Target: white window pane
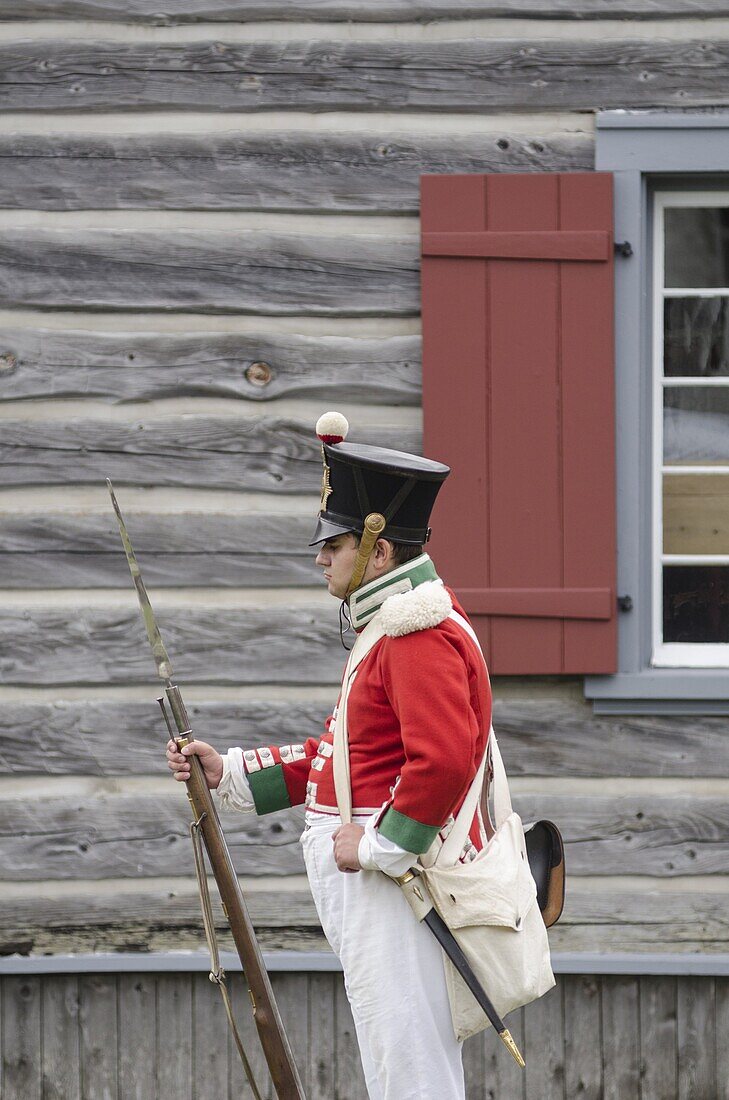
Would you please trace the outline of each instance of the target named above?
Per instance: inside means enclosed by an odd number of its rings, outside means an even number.
[[[729,566],[663,566],[663,643],[726,643],[729,638]]]
[[[725,297],[683,297],[666,299],[664,305],[664,376],[669,377],[689,376],[704,377],[713,377],[729,375],[729,299]]]
[[[729,387],[688,387],[666,387],[664,391],[664,463],[668,465],[690,464],[695,465],[729,464]]]

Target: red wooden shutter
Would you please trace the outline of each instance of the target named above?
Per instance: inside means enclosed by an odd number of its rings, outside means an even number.
[[[616,536],[615,531],[612,176],[604,173],[426,176],[421,179],[424,454],[450,464],[454,472],[442,490],[433,518],[433,554],[442,575],[456,590],[473,621],[493,674],[609,673],[616,670]]]

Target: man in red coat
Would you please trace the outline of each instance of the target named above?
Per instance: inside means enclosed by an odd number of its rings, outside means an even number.
[[[430,535],[428,523],[436,495],[449,472],[445,465],[401,452],[344,442],[348,425],[341,414],[328,413],[317,424],[324,462],[321,507],[313,542],[330,593],[340,600],[357,636],[374,638],[348,682],[346,700],[347,753],[334,745],[338,720],[340,745],[343,723],[336,707],[321,736],[294,745],[229,750],[224,756],[197,740],[179,754],[171,741],[168,747],[169,766],[180,781],[188,778],[187,754],[197,753],[222,807],[261,813],[304,803],[307,824],[302,839],[307,872],[324,932],[342,964],[371,1100],[464,1100],[460,1047],[453,1033],[441,950],[427,928],[418,923],[396,885],[389,881],[438,848],[472,783],[486,747],[492,713],[487,671],[473,633],[451,590],[444,586],[423,547]],[[471,859],[482,845],[483,831],[477,815],[460,859]],[[351,796],[351,821],[342,824],[340,809],[346,779]],[[335,754],[348,760],[348,772],[335,774]]]

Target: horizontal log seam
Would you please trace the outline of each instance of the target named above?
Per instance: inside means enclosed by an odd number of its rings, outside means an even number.
[[[489,18],[533,20],[548,26],[552,20],[568,20],[582,23],[628,18],[652,24],[667,18],[690,19],[700,16],[714,18],[729,15],[729,4],[724,0],[654,0],[648,5],[645,0],[383,0],[354,4],[349,0],[322,0],[315,6],[318,23],[359,20],[376,22],[411,23],[425,20],[435,22]],[[213,0],[162,4],[159,0],[134,0],[121,8],[110,0],[65,0],[62,8],[49,8],[48,0],[4,0],[4,19],[19,21],[21,27],[31,20],[40,20],[52,11],[54,22],[96,19],[108,23],[139,23],[162,27],[211,23],[216,32],[229,21],[301,22],[302,8],[295,0],[285,0],[274,8],[261,0]]]

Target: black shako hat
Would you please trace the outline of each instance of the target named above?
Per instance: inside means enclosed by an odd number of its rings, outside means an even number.
[[[315,429],[321,442],[324,466],[320,512],[310,546],[348,532],[363,533],[366,517],[378,512],[386,521],[380,536],[406,544],[423,545],[430,537],[429,518],[440,487],[450,472],[450,468],[444,464],[404,452],[380,447],[344,442],[349,426],[341,413],[329,412],[320,417]]]

